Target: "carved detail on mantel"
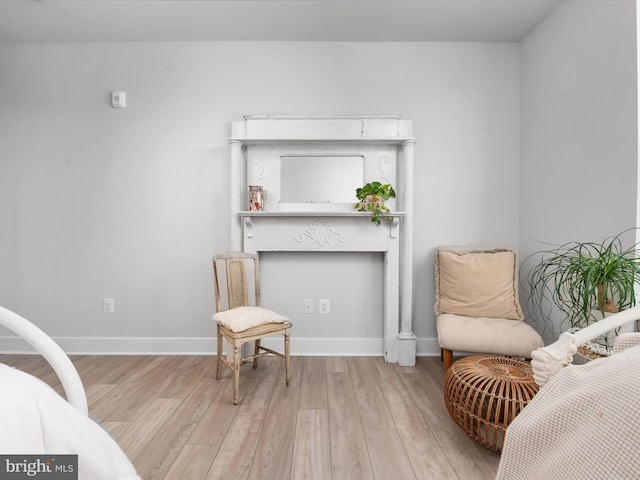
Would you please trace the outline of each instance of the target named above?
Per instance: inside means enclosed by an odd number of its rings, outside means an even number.
[[[392,161],[388,155],[383,155],[378,158],[378,169],[381,179],[390,184],[392,183],[389,176],[389,171],[392,166]]]
[[[243,219],[244,223],[244,233],[246,238],[252,238],[253,236],[253,225],[250,217],[246,217]]]
[[[265,162],[263,158],[259,157],[255,157],[251,159],[253,178],[249,181],[253,185],[258,185],[261,180],[263,180],[264,176],[265,166]]]
[[[342,243],[346,242],[346,237],[340,232],[336,230],[335,226],[326,220],[318,219],[308,225],[308,229],[301,234],[292,236],[297,243],[302,243],[305,239],[309,239],[313,244],[322,247],[331,245],[335,242]]]
[[[393,238],[397,238],[399,235],[400,220],[398,217],[394,217],[390,220],[391,222],[390,237]]]

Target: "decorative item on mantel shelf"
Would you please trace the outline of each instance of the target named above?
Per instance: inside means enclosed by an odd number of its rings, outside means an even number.
[[[265,192],[262,186],[250,185],[249,188],[249,211],[263,211],[265,204]]]
[[[360,201],[353,206],[359,210],[357,211],[370,212],[373,214],[371,221],[375,223],[379,226],[381,222],[380,217],[388,219],[391,218],[383,214],[390,214],[389,208],[385,206],[384,201],[390,198],[395,198],[396,194],[393,188],[390,184],[385,184],[375,181],[366,184],[362,187],[356,189],[356,196]]]

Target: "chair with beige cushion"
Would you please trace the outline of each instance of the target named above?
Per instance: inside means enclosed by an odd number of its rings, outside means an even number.
[[[215,284],[216,313],[213,317],[217,328],[217,345],[216,378],[221,379],[221,364],[226,365],[234,374],[234,394],[233,403],[237,405],[239,400],[239,376],[241,363],[253,359],[253,368],[257,368],[259,356],[272,354],[285,359],[285,381],[289,386],[290,356],[290,330],[292,325],[288,318],[273,311],[262,307],[260,294],[258,260],[257,255],[240,252],[228,252],[213,257],[213,265]],[[261,339],[278,335],[284,336],[284,354],[261,345]],[[255,342],[253,354],[242,357],[241,352],[242,345],[250,340]],[[230,362],[223,354],[223,338],[227,340],[233,350],[233,358]]]
[[[516,357],[531,358],[531,352],[543,345],[542,337],[525,322],[518,298],[518,269],[516,252],[509,248],[479,249],[456,247],[439,247],[436,252],[435,265],[435,301],[434,310],[436,315],[438,339],[446,372],[453,362],[453,351],[476,353],[490,353]]]

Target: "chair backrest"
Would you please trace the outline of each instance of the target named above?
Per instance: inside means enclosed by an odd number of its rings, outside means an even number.
[[[436,315],[451,314],[475,317],[501,318],[517,320],[524,320],[518,296],[518,265],[515,251],[508,248],[477,248],[455,247],[439,247],[436,252],[435,265],[435,299],[434,310]]]
[[[261,302],[260,297],[258,255],[241,252],[227,252],[213,256],[213,264],[215,289],[216,311],[220,312],[242,306],[260,306]]]

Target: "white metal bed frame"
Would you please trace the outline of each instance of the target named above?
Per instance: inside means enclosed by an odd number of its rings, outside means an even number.
[[[640,306],[636,306],[610,316],[574,333],[563,332],[557,341],[545,347],[540,348],[532,352],[532,358],[531,363],[536,383],[540,386],[544,385],[552,376],[565,366],[571,364],[578,347],[604,334],[609,331],[640,319]]]
[[[57,343],[43,331],[34,324],[17,314],[5,308],[0,306],[0,324],[8,328],[23,338],[37,350],[49,363],[61,381],[68,402],[88,417],[88,407],[86,395],[80,376],[69,358]]]

